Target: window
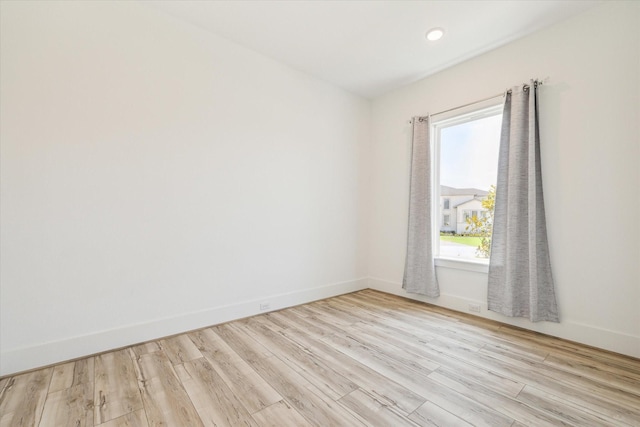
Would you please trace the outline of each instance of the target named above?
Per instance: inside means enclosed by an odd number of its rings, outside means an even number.
[[[488,261],[491,237],[499,145],[502,115],[502,105],[497,105],[493,105],[455,113],[432,122],[432,139],[434,143],[434,173],[435,193],[440,202],[432,204],[438,212],[434,212],[433,218],[442,218],[435,244],[435,255],[440,258],[453,258],[463,260]]]
[[[466,222],[472,220],[473,218],[480,219],[481,217],[485,217],[487,215],[485,215],[487,211],[469,210],[465,210],[464,213],[464,221]]]

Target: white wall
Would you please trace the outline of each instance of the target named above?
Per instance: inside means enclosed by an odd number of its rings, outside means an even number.
[[[145,6],[131,2],[1,2],[1,237],[0,374],[10,373],[256,313],[260,302],[270,302],[272,309],[358,289],[366,285],[365,212],[367,154],[362,151],[369,145],[370,103]]]
[[[639,198],[628,195],[638,193],[640,182],[638,162],[640,158],[639,104],[640,70],[640,2],[609,2],[575,18],[466,62],[375,100],[372,111],[372,137],[369,275],[371,287],[407,296],[401,288],[405,250],[410,137],[409,119],[413,116],[440,111],[497,94],[530,78],[548,78],[541,92],[541,128],[543,168],[551,257],[561,318],[561,324],[532,324],[525,320],[512,320],[486,311],[486,274],[438,267],[442,296],[437,300],[420,299],[466,312],[469,302],[482,304],[484,316],[577,341],[640,357],[640,227],[622,228],[618,224],[638,224]],[[616,212],[619,218],[611,218],[610,212]]]
[[[543,88],[542,147],[550,245],[562,319],[560,325],[513,320],[482,312],[488,317],[640,357],[640,230],[618,230],[616,224],[638,222],[640,178],[637,165],[640,152],[640,9],[637,3],[611,3],[375,100],[371,118],[370,103],[137,3],[125,2],[0,2],[0,375],[257,313],[259,303],[269,301],[273,309],[368,286],[405,296],[400,286],[404,262],[411,116],[450,108],[490,96],[531,77],[550,77]],[[443,295],[433,303],[465,311],[469,302],[486,305],[486,274],[438,267]],[[613,211],[621,216],[609,224],[603,212]]]

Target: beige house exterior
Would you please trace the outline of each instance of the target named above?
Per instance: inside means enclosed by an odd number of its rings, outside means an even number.
[[[457,188],[446,186],[440,186],[440,210],[441,214],[439,220],[440,231],[447,232],[453,232],[457,234],[463,234],[468,232],[466,219],[475,216],[479,217],[485,215],[488,210],[482,207],[482,201],[489,193],[486,191],[474,188]]]

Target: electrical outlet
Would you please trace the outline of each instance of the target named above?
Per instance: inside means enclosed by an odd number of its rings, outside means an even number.
[[[261,303],[260,306],[260,311],[265,311],[270,309],[270,303],[266,302],[268,303]]]
[[[468,309],[469,313],[470,312],[480,313],[481,312],[481,308],[480,304],[469,304]]]

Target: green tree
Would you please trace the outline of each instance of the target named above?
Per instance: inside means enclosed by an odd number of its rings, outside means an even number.
[[[492,230],[494,215],[496,189],[495,185],[492,185],[487,196],[481,201],[482,207],[486,209],[486,214],[479,217],[475,216],[466,219],[466,230],[481,238],[480,243],[476,250],[476,254],[480,257],[487,258],[490,256]]]

